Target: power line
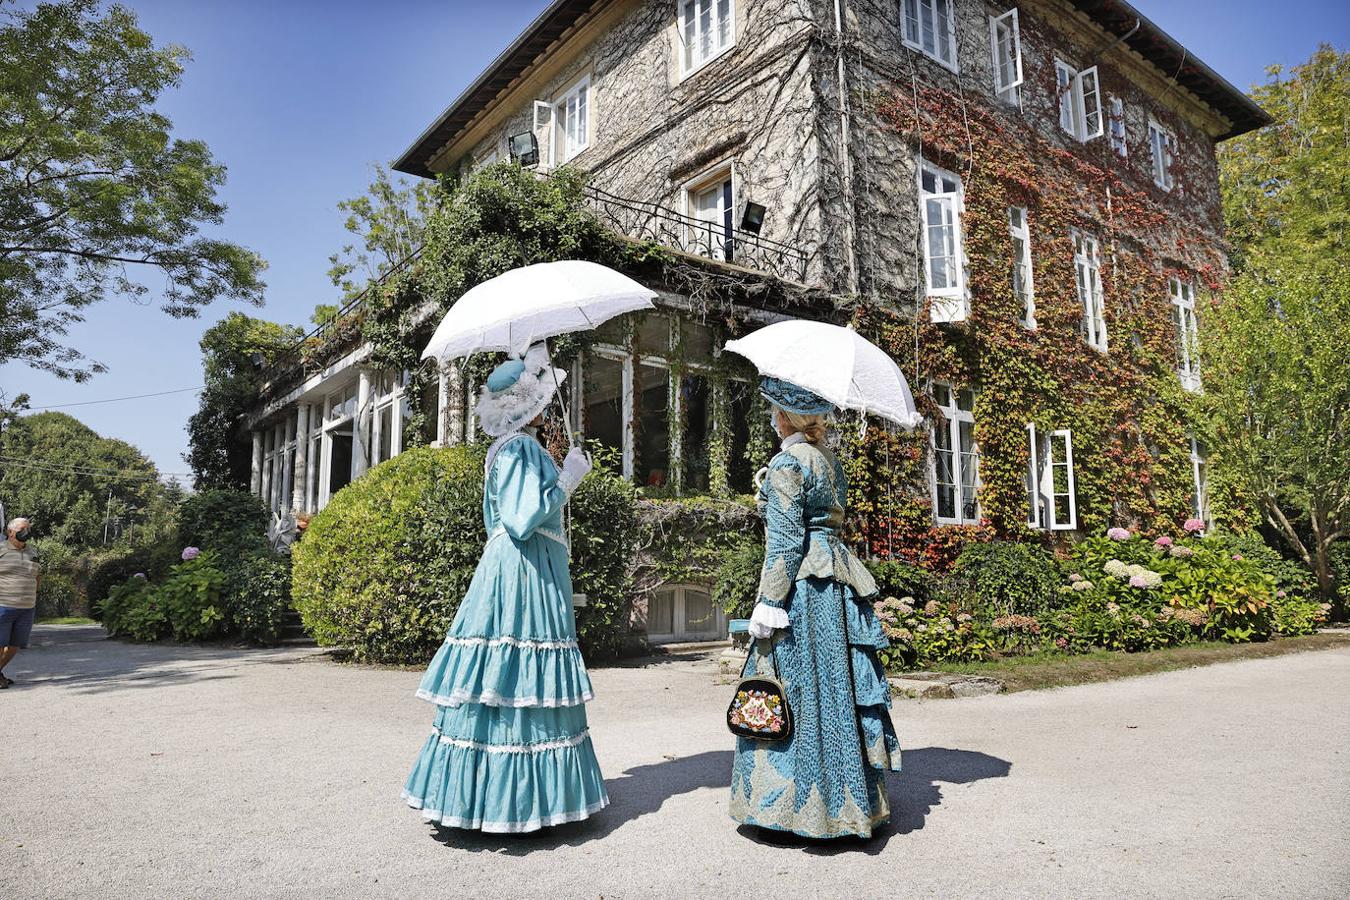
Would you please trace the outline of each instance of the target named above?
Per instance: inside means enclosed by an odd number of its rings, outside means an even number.
[[[191,473],[148,472],[128,469],[116,469],[37,462],[0,455],[0,463],[8,467],[21,468],[64,474],[71,474],[132,480],[157,480],[161,478],[174,477],[191,478]]]
[[[206,386],[196,386],[198,387],[187,388],[137,395],[99,400],[78,402],[37,407],[30,407],[28,411],[41,411],[80,406],[100,404],[157,397],[187,392],[194,392],[203,390]]]

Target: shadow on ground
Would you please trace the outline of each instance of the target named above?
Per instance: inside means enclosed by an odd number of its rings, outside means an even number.
[[[708,752],[628,769],[619,777],[606,780],[611,805],[589,820],[521,835],[496,835],[435,825],[435,839],[444,845],[474,852],[497,852],[519,856],[563,846],[576,846],[605,837],[631,821],[658,811],[669,798],[704,788],[729,789],[733,752],[729,750]],[[757,844],[801,849],[809,853],[827,855],[850,852],[880,854],[891,837],[923,829],[928,815],[943,801],[940,783],[965,784],[984,779],[1008,777],[1012,763],[980,752],[931,747],[903,752],[903,772],[889,777],[888,789],[892,812],[891,823],[876,832],[871,840],[852,839],[818,840],[746,826],[736,829],[740,835]]]
[[[32,647],[21,652],[6,670],[18,681],[10,690],[39,690],[45,688],[59,688],[89,693],[210,681],[236,677],[229,671],[244,665],[295,661],[294,651],[226,646],[176,644],[166,642],[139,644],[110,639],[100,626],[39,626],[34,629]]]

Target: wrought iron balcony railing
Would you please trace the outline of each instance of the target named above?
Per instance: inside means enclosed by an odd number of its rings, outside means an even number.
[[[808,255],[799,248],[733,227],[729,223],[710,221],[684,214],[652,202],[626,198],[588,185],[584,190],[587,199],[602,224],[636,240],[648,240],[677,250],[764,273],[782,279],[805,282]],[[260,375],[264,385],[275,385],[306,373],[306,351],[322,347],[359,323],[370,294],[391,277],[408,267],[422,253],[420,247],[343,306],[335,316],[319,325],[271,362]]]
[[[655,203],[622,197],[589,185],[584,192],[603,224],[625,235],[640,240],[647,240],[692,254],[762,272],[778,278],[801,282],[806,280],[807,254],[799,248],[720,222],[706,220],[678,212]]]

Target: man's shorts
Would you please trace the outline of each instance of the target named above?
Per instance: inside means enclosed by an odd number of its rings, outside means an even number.
[[[23,649],[28,647],[35,616],[35,608],[14,608],[0,605],[0,647],[16,646]]]

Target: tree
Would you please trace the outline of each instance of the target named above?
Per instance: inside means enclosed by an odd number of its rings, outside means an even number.
[[[172,497],[159,482],[156,467],[135,447],[122,441],[102,437],[69,415],[57,412],[43,412],[17,418],[7,425],[0,442],[0,493],[10,514],[31,517],[40,536],[76,548],[85,548],[104,543],[104,524],[116,516],[123,528],[151,524],[166,518],[165,511]]]
[[[189,449],[184,458],[194,472],[194,484],[197,490],[232,488],[248,489],[251,475],[251,443],[241,426],[241,420],[257,396],[257,375],[260,368],[271,363],[304,335],[301,329],[254,318],[236,311],[205,332],[200,342],[203,357],[204,385],[197,412],[190,417],[188,425]]]
[[[1350,97],[1350,53],[1341,53],[1324,43],[1304,65],[1286,71],[1275,65],[1267,70],[1274,80],[1253,90],[1250,96],[1276,119],[1271,125],[1220,144],[1219,160],[1227,236],[1233,245],[1235,264],[1240,271],[1275,267],[1292,276],[1307,271],[1322,271],[1344,259],[1350,250]]]
[[[1335,543],[1350,537],[1350,368],[1344,363],[1350,342],[1350,266],[1347,262],[1347,226],[1350,222],[1350,57],[1323,45],[1308,62],[1285,73],[1273,66],[1274,82],[1256,89],[1252,96],[1277,119],[1273,125],[1224,144],[1220,159],[1228,233],[1234,244],[1235,281],[1203,320],[1204,393],[1201,399],[1202,423],[1218,463],[1236,473],[1259,507],[1267,524],[1315,575],[1324,599],[1338,603],[1333,557]]]
[[[82,381],[105,369],[61,341],[71,324],[81,321],[83,310],[115,293],[137,299],[157,289],[162,309],[173,317],[190,317],[218,297],[232,297],[260,305],[264,286],[258,277],[265,263],[255,254],[233,243],[201,236],[202,225],[221,223],[225,207],[215,197],[226,176],[203,142],[170,138],[171,122],[152,108],[161,91],[178,85],[188,53],[179,46],[156,47],[129,10],[115,5],[100,15],[97,0],[66,0],[38,5],[30,11],[0,10],[0,362],[22,359],[33,367]]]
[[[435,207],[435,184],[420,179],[410,183],[402,179],[396,183],[385,167],[376,164],[374,181],[363,196],[339,202],[338,209],[348,214],[343,227],[360,238],[360,250],[353,244],[346,244],[339,253],[330,256],[331,267],[328,273],[333,283],[349,298],[359,294],[370,282],[377,281],[421,247],[426,220]]]

